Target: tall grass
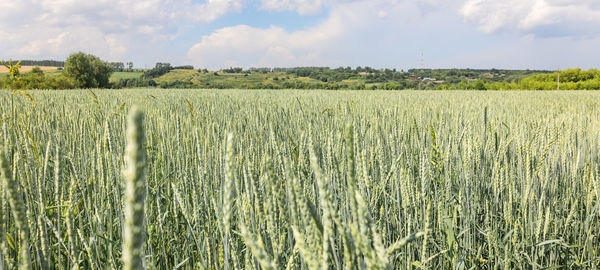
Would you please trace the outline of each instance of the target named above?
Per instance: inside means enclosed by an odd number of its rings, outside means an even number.
[[[0,140],[3,186],[0,196],[0,269],[26,268],[45,269],[81,268],[232,269],[427,269],[470,268],[506,269],[577,268],[593,269],[600,267],[600,178],[600,94],[593,92],[425,92],[221,91],[173,90],[93,91],[30,91],[38,106],[34,107],[28,98],[0,91]],[[134,103],[140,110],[127,117]]]

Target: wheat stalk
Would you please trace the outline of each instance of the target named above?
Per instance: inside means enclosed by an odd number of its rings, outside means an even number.
[[[122,257],[124,270],[144,269],[143,254],[143,250],[145,241],[144,218],[145,180],[145,168],[146,164],[144,144],[143,113],[135,106],[133,106],[128,117],[127,133],[127,143],[125,151],[125,168],[123,172],[125,179],[124,223],[123,234],[123,253]]]

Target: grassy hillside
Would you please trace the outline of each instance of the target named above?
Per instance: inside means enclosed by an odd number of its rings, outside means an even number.
[[[549,73],[547,71],[515,70],[473,70],[469,69],[411,70],[406,72],[386,69],[382,70],[377,70],[369,68],[341,68],[335,69],[311,67],[294,68],[256,69],[245,70],[237,69],[235,74],[232,69],[217,71],[173,70],[153,80],[162,88],[206,88],[269,89],[410,89],[473,89],[484,90],[480,88],[498,89],[511,86],[516,87],[521,86],[515,83],[532,75]]]
[[[320,81],[304,77],[298,77],[281,72],[277,72],[261,73],[257,72],[239,73],[228,73],[220,71],[201,72],[194,70],[172,70],[172,71],[155,79],[156,83],[163,88],[182,86],[186,86],[189,88],[208,88],[231,89],[258,89],[281,88],[292,88],[292,86],[300,84],[320,85]]]
[[[121,79],[134,79],[139,78],[142,76],[143,72],[115,72],[111,74],[110,80],[111,82],[115,82]]]

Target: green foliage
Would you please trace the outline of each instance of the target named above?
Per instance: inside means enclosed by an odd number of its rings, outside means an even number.
[[[176,80],[175,81],[165,82],[160,83],[159,86],[162,88],[195,88],[195,87],[192,82],[188,81],[184,81]]]
[[[476,80],[475,82],[468,85],[467,88],[467,89],[472,90],[487,90],[487,89],[484,82],[481,80]]]
[[[93,55],[80,52],[69,55],[66,61],[64,69],[64,74],[75,82],[76,87],[81,88],[107,88],[109,85],[109,80],[110,76],[114,70],[112,66]]]
[[[222,70],[223,72],[228,73],[241,73],[243,70],[244,69],[240,67],[232,68],[234,67],[230,67],[230,68]]]
[[[5,80],[0,80],[0,88],[19,89],[72,89],[76,87],[76,84],[74,80],[65,76],[61,74],[57,76],[48,76],[39,67],[34,67],[31,72],[24,73],[14,78],[8,78]]]
[[[111,88],[130,88],[149,87],[153,87],[157,86],[157,84],[154,80],[150,79],[141,78],[137,78],[133,77],[135,78],[124,78],[112,81],[111,84]]]
[[[549,74],[544,74],[534,75],[523,79],[519,84],[519,89],[550,90],[555,90],[559,88],[562,90],[600,90],[600,70],[592,69],[585,71],[578,69],[569,69]],[[560,85],[557,83],[560,79]]]
[[[108,63],[113,69],[116,72],[124,72],[125,70],[125,64],[122,62],[112,62]]]
[[[8,74],[9,72],[10,79],[16,79],[19,75],[20,74],[19,70],[21,67],[21,61],[20,61],[16,63],[17,64],[13,63],[13,60],[9,60],[7,64],[5,61],[0,62],[9,70]]]

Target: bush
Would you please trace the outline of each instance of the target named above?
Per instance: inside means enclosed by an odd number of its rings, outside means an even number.
[[[34,72],[30,72],[16,78],[12,78],[4,80],[0,80],[0,88],[21,89],[71,89],[76,88],[76,82],[72,79],[63,75],[55,77],[46,77],[43,73]]]
[[[175,69],[183,69],[188,70],[192,70],[195,68],[191,65],[184,65],[182,66],[177,66],[172,68]]]
[[[173,69],[170,64],[171,63],[156,63],[155,67],[154,68],[144,72],[142,76],[142,77],[147,79],[156,78],[168,73],[169,72]]]
[[[190,81],[186,81],[176,80],[172,82],[164,82],[160,83],[160,88],[194,88],[194,86],[192,82]]]
[[[155,81],[151,79],[139,78],[126,78],[124,79],[119,79],[118,81],[111,84],[111,88],[119,89],[122,88],[145,87],[156,87],[157,85]]]
[[[230,67],[229,69],[224,69],[223,72],[228,73],[241,73],[243,70],[243,68],[239,67],[234,68]]]

